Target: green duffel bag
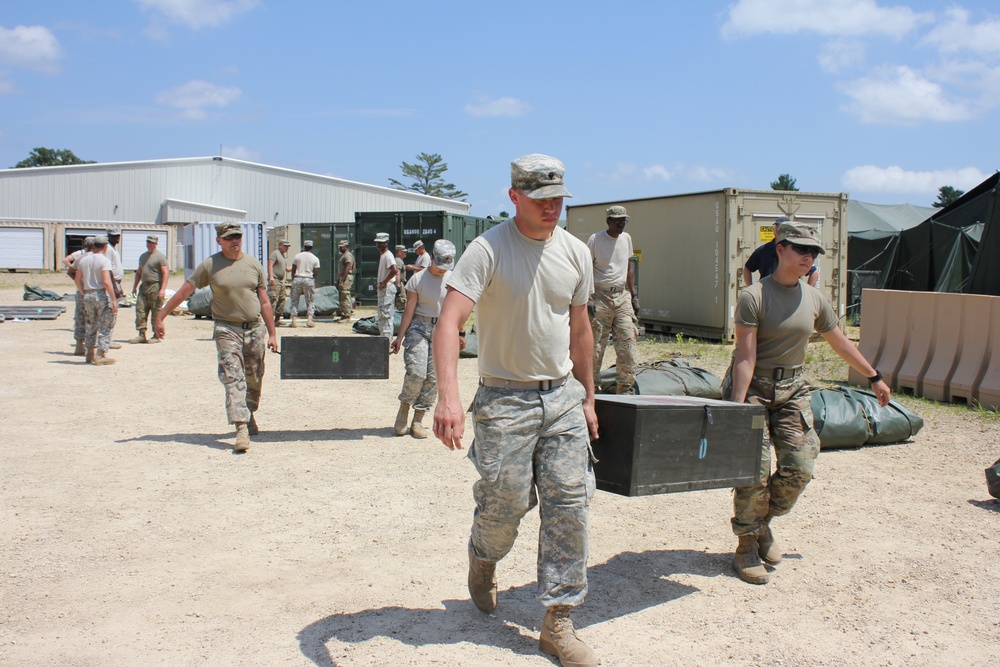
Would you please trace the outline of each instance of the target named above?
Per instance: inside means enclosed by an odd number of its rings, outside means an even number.
[[[722,399],[721,379],[706,370],[691,366],[689,362],[681,360],[661,360],[653,362],[645,362],[636,366],[635,373],[636,378],[633,392],[638,395],[691,396],[702,398]],[[616,369],[612,367],[601,371],[599,378],[599,393],[612,394],[616,392]]]
[[[811,405],[814,417],[814,425],[821,441],[821,447],[827,449],[902,442],[916,435],[923,427],[923,419],[893,400],[884,408],[879,405],[876,397],[872,392],[844,387],[813,390],[811,398]]]
[[[324,317],[332,315],[339,311],[339,292],[335,286],[325,286],[316,288],[314,301],[315,307],[315,315],[319,317]],[[298,314],[301,318],[307,316],[307,305],[305,295],[299,297],[298,310]],[[283,310],[284,317],[290,317],[291,311],[291,301],[289,297],[284,303]]]
[[[352,329],[355,333],[379,336],[380,332],[378,327],[377,316],[372,316],[365,318],[359,319],[352,325]],[[402,313],[398,311],[394,311],[394,334],[398,333],[401,322]]]
[[[187,299],[187,310],[197,318],[207,317],[211,317],[211,309],[213,293],[210,286],[195,290]]]

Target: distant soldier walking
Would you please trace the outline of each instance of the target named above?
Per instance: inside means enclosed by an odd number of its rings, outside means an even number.
[[[394,426],[395,435],[406,435],[408,414],[412,405],[415,411],[410,428],[412,437],[419,439],[428,438],[428,433],[421,420],[435,401],[437,389],[431,343],[431,339],[446,293],[446,282],[454,265],[456,251],[453,242],[440,238],[433,246],[433,262],[427,271],[421,271],[410,278],[406,285],[407,305],[402,317],[398,334],[391,344],[391,353],[398,353],[401,345],[405,348],[404,357],[406,372],[402,389],[399,395],[400,406]],[[460,332],[460,345],[464,348],[464,332]]]
[[[339,304],[340,316],[339,321],[349,321],[353,313],[353,298],[351,292],[354,281],[355,258],[349,249],[349,244],[347,240],[342,240],[337,244],[340,255],[338,262],[338,278],[337,287],[339,295]]]
[[[307,240],[303,242],[304,250],[296,255],[292,262],[291,269],[292,282],[290,300],[290,327],[297,327],[298,302],[301,296],[305,296],[307,307],[307,327],[314,327],[315,303],[315,281],[321,261],[311,252],[313,241]]]
[[[107,236],[101,235],[95,237],[93,251],[82,256],[77,262],[75,280],[78,290],[84,294],[85,324],[85,337],[84,341],[86,362],[101,366],[114,364],[115,360],[107,356],[111,341],[111,335],[118,307],[113,280],[113,267],[106,255],[109,246]]]
[[[225,390],[225,402],[228,421],[236,427],[234,451],[242,452],[250,448],[249,436],[258,433],[258,428],[254,414],[259,406],[264,370],[266,348],[277,351],[278,345],[271,304],[266,292],[267,282],[265,269],[255,258],[242,252],[242,228],[236,223],[216,224],[217,241],[223,250],[211,256],[199,265],[177,293],[171,298],[157,317],[155,325],[156,335],[162,339],[165,335],[165,317],[198,288],[211,286],[213,294],[211,313],[214,321],[213,337],[217,347],[218,377]]]
[[[74,323],[75,356],[82,356],[86,355],[84,342],[86,337],[86,320],[84,300],[85,292],[78,287],[75,294]],[[76,284],[77,263],[81,257],[93,250],[94,236],[87,236],[84,240],[83,248],[67,255],[62,261],[67,267],[67,274]]]
[[[290,244],[286,239],[278,240],[278,248],[268,256],[268,295],[271,302],[276,326],[280,326],[286,299],[286,292],[288,285],[286,281],[287,269],[287,254]]]
[[[377,274],[377,288],[378,326],[380,334],[391,342],[394,330],[394,307],[398,277],[398,270],[393,257],[388,248],[389,237],[388,233],[382,232],[376,234],[374,241],[379,255],[379,260]]]
[[[628,220],[625,207],[616,205],[608,208],[606,221],[608,229],[590,236],[587,243],[593,260],[594,282],[594,292],[591,303],[591,323],[594,341],[593,363],[595,386],[599,386],[599,378],[609,334],[613,338],[616,355],[617,394],[626,394],[631,392],[635,382],[635,366],[638,358],[637,341],[638,334],[637,325],[638,298],[636,294],[632,264],[629,260],[633,254],[632,238],[624,230]]]
[[[158,236],[148,235],[146,239],[147,251],[140,256],[131,295],[136,296],[136,328],[139,335],[128,342],[133,343],[159,343],[160,341],[155,335],[146,339],[147,321],[154,324],[162,307],[169,278],[169,268],[167,259],[158,249]]]

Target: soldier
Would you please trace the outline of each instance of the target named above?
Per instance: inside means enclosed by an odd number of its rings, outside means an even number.
[[[118,306],[114,289],[112,264],[106,255],[108,248],[108,237],[101,235],[94,238],[93,251],[81,257],[77,262],[75,280],[78,290],[84,294],[85,323],[85,349],[86,362],[100,366],[114,364],[115,360],[107,356],[111,341],[111,333]]]
[[[778,261],[774,273],[742,291],[735,314],[736,346],[731,364],[723,384],[724,399],[760,405],[767,409],[767,426],[761,456],[761,483],[735,489],[732,527],[739,543],[732,564],[739,577],[751,584],[766,584],[770,574],[761,561],[773,566],[782,561],[782,552],[769,526],[773,517],[787,514],[811,479],[820,443],[813,426],[809,382],[801,372],[812,330],[821,334],[840,357],[868,378],[881,406],[889,404],[890,388],[837,326],[837,317],[819,290],[799,280],[809,272],[817,255],[825,253],[817,231],[807,225],[786,221],[780,224],[774,241]],[[775,450],[776,470],[771,474],[771,445]]]
[[[628,221],[625,207],[616,205],[608,208],[606,222],[608,229],[590,236],[587,243],[593,260],[594,282],[594,292],[590,306],[592,331],[594,339],[593,363],[595,385],[599,385],[599,378],[609,334],[613,337],[616,357],[617,394],[631,393],[635,380],[635,367],[638,355],[637,344],[638,331],[637,326],[638,299],[636,294],[632,264],[629,260],[633,254],[632,238],[623,230]]]
[[[265,347],[277,352],[278,346],[271,304],[266,291],[267,282],[265,269],[255,258],[242,252],[242,229],[238,223],[216,224],[217,240],[222,249],[199,265],[177,293],[166,304],[155,320],[155,334],[162,339],[165,335],[165,317],[197,289],[210,285],[213,293],[212,312],[214,323],[213,337],[217,348],[219,381],[224,385],[227,419],[236,429],[235,452],[246,452],[250,444],[249,436],[259,433],[254,414],[258,408],[264,374]]]
[[[304,250],[296,255],[291,266],[292,285],[290,300],[290,326],[294,328],[298,326],[296,320],[300,296],[305,295],[307,307],[307,327],[314,327],[315,301],[315,281],[320,265],[319,259],[311,252],[313,241],[307,239],[303,244]]]
[[[405,348],[404,358],[406,369],[403,387],[399,396],[400,405],[394,426],[396,436],[404,436],[407,432],[407,422],[410,406],[414,406],[414,415],[409,431],[414,438],[423,439],[429,436],[422,422],[423,417],[434,401],[437,389],[431,343],[432,332],[437,322],[446,292],[445,285],[454,265],[455,247],[449,240],[441,239],[434,243],[433,262],[428,271],[417,273],[406,283],[407,305],[402,317],[398,334],[391,344],[391,353],[397,354],[402,343]],[[464,332],[460,332],[460,346],[464,348]]]
[[[465,418],[457,383],[458,333],[475,306],[480,335],[479,358],[480,386],[473,401],[474,439],[469,455],[481,477],[473,487],[476,506],[469,546],[469,591],[475,605],[487,614],[497,605],[496,563],[511,550],[521,518],[539,502],[538,599],[545,608],[539,643],[541,651],[558,657],[562,665],[596,666],[596,654],[576,636],[569,612],[587,596],[588,507],[595,488],[589,440],[598,436],[592,373],[593,341],[586,308],[593,285],[592,262],[586,246],[557,225],[566,192],[561,161],[545,155],[530,154],[512,161],[509,195],[517,214],[473,240],[453,271],[432,345],[437,364],[438,402],[434,417],[434,434],[450,449],[461,449]]]
[[[403,285],[405,281],[405,259],[408,251],[405,245],[395,245],[395,262],[397,269],[397,277],[395,283],[397,290],[394,305],[395,309],[401,311],[405,309],[407,301],[407,295]]]
[[[120,241],[121,236],[121,232],[119,228],[115,226],[107,227],[108,248],[107,251],[107,256],[112,265],[112,275],[114,291],[116,301],[125,295],[121,286],[124,276],[124,271],[122,262],[117,247]],[[113,314],[113,319],[111,327],[112,332],[117,322],[117,307]],[[109,349],[120,349],[121,345],[112,341],[109,344]]]
[[[78,286],[75,296],[74,323],[75,356],[85,356],[86,320],[84,300],[84,292]],[[64,265],[67,266],[67,275],[75,281],[77,270],[76,262],[83,256],[93,250],[94,236],[86,236],[83,248],[67,255],[63,260]]]
[[[341,240],[338,244],[338,249],[341,255],[338,261],[338,280],[337,285],[339,296],[340,322],[349,321],[353,313],[353,302],[351,291],[353,286],[355,261],[353,254],[349,250],[349,244],[347,240]]]
[[[136,296],[136,328],[139,335],[128,342],[135,344],[148,343],[159,343],[160,341],[155,335],[148,339],[146,338],[147,321],[154,323],[162,307],[169,278],[169,268],[167,259],[158,249],[158,236],[148,235],[146,241],[147,251],[140,256],[131,295]]]
[[[413,250],[417,257],[414,264],[408,265],[405,268],[412,272],[413,276],[431,265],[431,259],[426,250],[421,240],[418,240],[414,243]]]
[[[278,243],[278,249],[272,252],[268,259],[268,295],[271,302],[276,326],[280,326],[286,298],[287,283],[285,279],[287,270],[287,254],[290,244],[286,239],[280,239]]]
[[[391,253],[388,250],[389,234],[383,232],[377,233],[374,240],[379,256],[377,275],[377,288],[378,324],[380,335],[392,341],[394,327],[394,303],[398,278],[398,270]]]
[[[777,218],[773,225],[774,235],[771,240],[757,247],[746,262],[742,270],[744,286],[750,285],[753,281],[752,276],[753,272],[759,272],[760,280],[772,274],[777,269],[776,238],[778,230],[782,222],[786,222],[790,219],[783,216]],[[816,286],[819,278],[818,264],[814,264],[807,275],[807,281],[810,286]]]

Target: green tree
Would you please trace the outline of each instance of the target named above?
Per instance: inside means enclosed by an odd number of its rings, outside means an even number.
[[[943,186],[939,188],[938,200],[931,205],[936,208],[945,208],[953,203],[965,193],[963,190],[959,190],[951,186]]]
[[[404,161],[400,166],[403,176],[413,180],[412,184],[406,185],[393,178],[388,179],[391,185],[397,189],[414,191],[429,195],[451,199],[456,199],[464,201],[468,194],[457,189],[455,185],[450,183],[445,183],[442,177],[448,168],[441,155],[435,154],[419,153],[416,161],[413,165]]]
[[[498,213],[499,217],[504,218],[509,218],[509,213],[505,210],[503,210]]]
[[[796,191],[800,190],[796,186],[796,179],[789,174],[780,174],[777,180],[770,183],[771,190],[792,191]]]
[[[38,147],[32,150],[28,158],[17,163],[14,168],[40,167],[43,166],[59,166],[81,164],[91,164],[95,161],[85,161],[76,156],[71,150],[65,149],[53,149],[42,147]]]

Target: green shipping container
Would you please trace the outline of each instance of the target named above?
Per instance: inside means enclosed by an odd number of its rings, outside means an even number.
[[[377,233],[386,232],[389,236],[389,249],[395,257],[394,249],[395,245],[405,245],[409,251],[404,260],[405,264],[413,264],[417,256],[411,251],[416,240],[422,241],[429,253],[436,240],[444,238],[455,244],[458,259],[475,237],[504,220],[463,215],[442,211],[407,211],[403,212],[356,212],[355,217],[357,247],[355,254],[358,264],[358,271],[355,282],[358,303],[365,305],[375,305],[377,300],[377,281],[378,253],[373,239]]]

